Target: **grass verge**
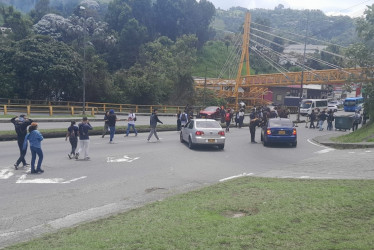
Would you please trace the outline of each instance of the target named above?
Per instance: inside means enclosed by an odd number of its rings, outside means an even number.
[[[156,202],[128,212],[54,233],[32,241],[12,246],[6,249],[372,249],[374,242],[374,180],[319,180],[277,179],[246,177],[218,184],[192,192],[172,197],[160,202]]]
[[[357,130],[351,133],[342,136],[336,137],[331,138],[331,140],[335,142],[348,143],[367,142],[373,142],[374,136],[374,123],[368,123]]]

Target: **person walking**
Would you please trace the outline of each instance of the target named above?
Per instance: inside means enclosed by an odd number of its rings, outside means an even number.
[[[110,139],[109,143],[113,143],[113,139],[115,134],[116,126],[116,121],[118,121],[116,114],[115,114],[113,109],[112,108],[109,112],[108,119],[108,125],[110,132]]]
[[[259,124],[259,120],[256,114],[255,109],[252,109],[252,111],[249,116],[250,118],[250,122],[249,127],[251,138],[251,143],[258,143],[255,140],[256,125],[257,127]]]
[[[104,126],[102,136],[103,139],[104,137],[108,131],[109,130],[108,127],[108,121],[109,111],[106,111],[105,115],[104,116]]]
[[[187,124],[188,120],[188,114],[185,110],[180,116],[181,123],[181,127],[183,127]]]
[[[244,116],[245,115],[244,110],[242,107],[239,112],[239,128],[241,128],[243,126]]]
[[[78,125],[79,133],[80,146],[78,151],[75,156],[75,159],[78,159],[81,152],[83,151],[85,160],[89,160],[90,159],[89,154],[89,145],[90,141],[89,136],[89,130],[91,130],[93,129],[88,120],[87,117],[83,117],[82,122]]]
[[[29,119],[24,115],[23,114],[18,117],[18,116],[12,118],[11,121],[14,125],[16,133],[17,133],[17,141],[20,153],[19,157],[14,165],[15,169],[18,170],[18,167],[21,162],[23,163],[23,167],[25,167],[30,164],[26,163],[25,156],[27,151],[23,149],[23,145],[27,131],[27,127],[34,121],[31,119]]]
[[[27,133],[23,146],[23,150],[27,150],[27,146],[28,140],[30,143],[30,148],[32,156],[31,163],[31,174],[43,173],[45,171],[41,169],[41,165],[43,160],[43,152],[41,148],[41,141],[44,139],[41,133],[37,130],[38,126],[37,122],[32,122],[30,126],[29,127],[29,133]],[[38,155],[38,161],[36,169],[35,168],[36,155]]]
[[[68,128],[68,129],[65,140],[66,142],[69,137],[69,141],[71,145],[71,151],[68,155],[69,159],[71,159],[75,157],[75,152],[77,147],[79,132],[78,126],[76,126],[76,122],[75,121],[71,121],[71,125]]]
[[[225,131],[228,132],[229,132],[229,130],[231,122],[231,115],[229,110],[228,109],[225,115],[226,128]]]
[[[181,121],[180,116],[181,118],[181,111],[178,111],[177,116],[177,131],[181,131]]]
[[[362,120],[362,118],[360,112],[361,111],[356,111],[354,117],[353,125],[352,130],[353,131],[357,130],[358,129],[358,125],[361,124]]]
[[[132,127],[135,133],[135,135],[136,137],[138,133],[135,127],[136,115],[134,114],[132,109],[131,109],[129,114],[128,115],[128,126],[126,132],[126,136],[128,136],[130,131],[131,126]]]
[[[323,129],[323,124],[327,117],[325,110],[323,110],[319,116],[319,131],[322,131]]]
[[[164,123],[160,121],[157,115],[157,109],[155,109],[151,115],[150,118],[150,129],[151,127],[150,133],[147,139],[148,143],[150,140],[150,139],[152,136],[154,134],[157,140],[158,142],[159,140],[159,136],[158,138],[156,127],[158,122],[159,123],[163,124]]]
[[[316,115],[314,111],[315,110],[312,110],[310,116],[310,124],[309,128],[311,128],[315,129],[315,127],[314,123],[316,119]]]
[[[331,110],[328,111],[327,120],[327,130],[329,131],[333,130],[334,113],[332,110]]]

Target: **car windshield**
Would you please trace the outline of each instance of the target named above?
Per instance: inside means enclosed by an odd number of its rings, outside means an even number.
[[[213,107],[208,107],[203,110],[205,111],[216,111],[217,109],[217,107],[211,106]]]
[[[196,121],[196,127],[199,128],[221,128],[220,124],[218,122],[214,121]]]
[[[301,108],[310,108],[312,104],[312,102],[310,101],[306,101],[301,103]]]
[[[293,123],[289,120],[269,120],[269,127],[293,127]]]

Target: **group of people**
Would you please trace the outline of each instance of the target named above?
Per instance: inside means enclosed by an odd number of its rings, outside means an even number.
[[[43,160],[43,153],[41,145],[41,141],[44,139],[42,134],[37,130],[38,124],[24,115],[20,115],[12,118],[11,121],[14,125],[17,136],[17,140],[20,153],[19,157],[14,165],[14,166],[17,171],[21,162],[23,167],[30,166],[26,161],[25,158],[27,152],[28,144],[29,142],[32,156],[31,160],[31,174],[43,173],[44,171],[41,167]],[[89,146],[90,144],[89,131],[93,129],[87,117],[83,117],[81,122],[77,125],[75,121],[71,121],[71,123],[67,130],[65,141],[69,140],[71,147],[70,153],[68,153],[69,159],[78,159],[81,154],[84,160],[89,160]],[[110,139],[109,143],[113,143],[113,139],[116,131],[116,122],[120,120],[112,109],[105,113],[104,118],[104,129],[102,135],[102,139],[109,130],[110,135]],[[150,125],[151,129],[147,141],[149,141],[153,135],[159,140],[156,129],[157,123],[162,123],[158,118],[156,108],[150,116]],[[128,136],[132,127],[137,137],[138,132],[135,127],[136,116],[132,110],[128,113],[128,118],[123,120],[128,121],[128,124],[125,136]],[[38,156],[38,161],[36,167],[35,166],[36,156]],[[77,151],[78,142],[79,141],[79,148]]]
[[[327,130],[333,130],[334,113],[332,110],[330,110],[326,112],[326,110],[321,110],[317,108],[316,111],[314,110],[311,111],[311,114],[308,114],[307,117],[306,128],[308,128],[308,122],[310,123],[309,128],[314,128],[312,129],[318,128],[321,132],[323,129],[323,125],[326,120],[327,122]],[[314,124],[316,121],[316,125]]]

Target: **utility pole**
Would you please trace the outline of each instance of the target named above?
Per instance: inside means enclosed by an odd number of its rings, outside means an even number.
[[[306,49],[308,38],[309,20],[309,16],[310,12],[308,11],[306,27],[306,33],[304,45],[303,60],[303,64],[301,76],[300,91],[300,102],[298,110],[297,121],[298,122],[300,122],[300,105],[302,100],[303,94],[303,81],[304,75],[305,63],[306,53]]]
[[[83,61],[84,59],[83,66],[83,75],[82,79],[83,85],[83,95],[82,99],[83,105],[82,110],[83,108],[83,115],[85,115],[86,97],[86,9],[84,6],[80,6],[80,11],[81,9],[84,13],[83,33]]]
[[[207,78],[207,65],[206,67],[205,74],[204,87],[203,100],[203,104],[205,108],[206,105],[206,92]]]

